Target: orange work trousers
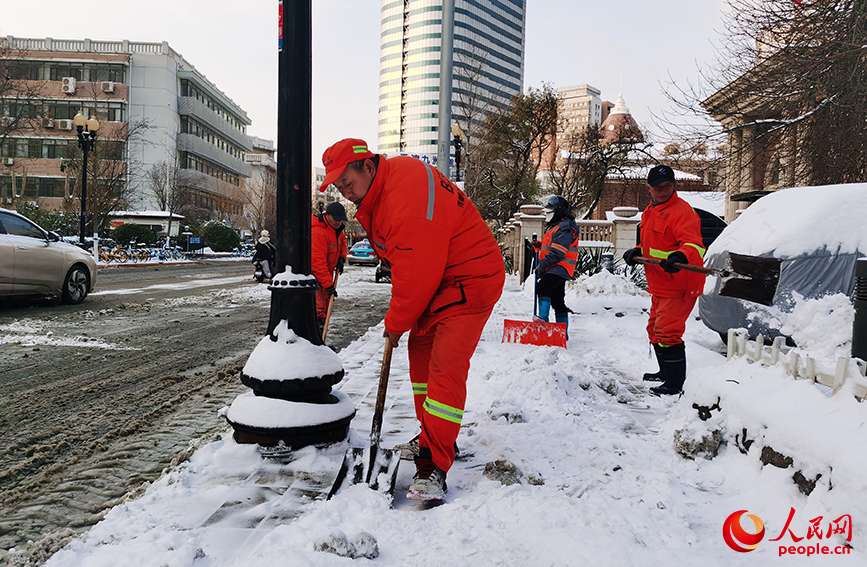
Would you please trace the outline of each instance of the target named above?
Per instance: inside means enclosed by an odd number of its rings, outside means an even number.
[[[325,288],[321,288],[316,291],[316,305],[317,317],[324,320],[326,318],[329,299]]]
[[[466,383],[471,359],[492,309],[482,313],[459,315],[442,319],[423,335],[418,335],[414,329],[410,334],[408,348],[410,371],[416,414],[422,427],[418,445],[431,449],[434,464],[443,471],[449,471],[455,459],[454,444],[458,436],[466,398]]]
[[[647,326],[647,331],[649,339],[652,344],[658,344],[662,346],[672,346],[683,343],[682,337],[685,331],[686,322],[695,305],[697,297],[669,298],[658,297],[653,295],[649,319]]]

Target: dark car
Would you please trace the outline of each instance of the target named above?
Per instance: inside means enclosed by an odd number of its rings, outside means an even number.
[[[377,267],[375,275],[375,282],[379,283],[383,281],[391,282],[391,271],[389,266],[380,261]]]
[[[362,240],[352,246],[348,252],[347,258],[347,262],[351,265],[357,264],[362,265],[368,265],[373,266],[377,264],[378,260],[372,248],[367,240]]]

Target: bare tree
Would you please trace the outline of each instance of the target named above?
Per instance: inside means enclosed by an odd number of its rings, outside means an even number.
[[[649,152],[652,143],[637,140],[624,129],[616,139],[607,139],[602,136],[599,127],[594,125],[574,132],[568,138],[568,148],[560,152],[549,171],[550,181],[560,195],[567,199],[577,211],[584,211],[584,219],[591,218],[606,188],[606,179],[613,174],[624,175],[626,169],[636,167],[653,160]]]
[[[147,182],[150,190],[157,200],[160,209],[169,213],[167,229],[167,242],[171,235],[172,218],[174,214],[179,213],[189,202],[189,188],[178,183],[179,160],[176,151],[171,162],[163,161],[150,167],[147,172]]]
[[[101,231],[105,229],[109,222],[110,213],[127,208],[131,192],[129,178],[143,166],[129,154],[129,142],[142,138],[151,127],[147,119],[122,122],[108,122],[101,125],[98,136],[92,149],[88,154],[88,216],[94,227]],[[83,161],[82,149],[71,143],[66,147],[66,155],[60,167],[69,173],[75,187],[74,194],[79,200],[81,195],[81,172]],[[66,206],[72,205],[70,200]]]
[[[36,104],[42,98],[46,83],[39,78],[35,65],[26,60],[27,52],[13,47],[8,38],[0,38],[0,148],[4,147],[8,136],[13,133],[19,134],[34,130],[43,117],[41,106]]]
[[[474,201],[485,219],[497,221],[504,224],[519,206],[538,196],[539,190],[538,174],[542,157],[554,143],[557,121],[557,93],[551,85],[544,83],[541,89],[529,88],[527,94],[516,95],[504,109],[486,111],[480,130],[479,138],[473,149],[475,166],[472,172],[468,171],[468,180],[474,174],[473,183],[477,185]]]
[[[693,83],[671,84],[667,90],[679,112],[662,117],[661,122],[680,134],[689,129],[687,139],[696,144],[724,133],[728,136],[730,148],[729,177],[738,176],[741,187],[788,186],[795,183],[822,184],[867,181],[867,2],[859,0],[729,0],[725,28],[716,62]],[[709,126],[706,120],[708,112],[723,128]]]

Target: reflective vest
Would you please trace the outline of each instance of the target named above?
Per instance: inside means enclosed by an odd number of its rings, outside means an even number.
[[[679,251],[685,254],[690,265],[702,266],[705,252],[702,239],[700,219],[691,206],[678,196],[676,191],[667,202],[659,205],[649,205],[643,213],[640,225],[641,256],[666,260],[672,252]],[[649,290],[655,296],[668,298],[695,297],[702,295],[706,276],[702,274],[683,270],[675,274],[666,273],[660,266],[645,264],[644,267]]]
[[[570,278],[574,276],[577,262],[579,244],[577,232],[572,228],[570,219],[564,219],[556,226],[548,230],[543,237],[539,254],[539,263],[550,253],[554,252],[558,257],[560,252],[563,254],[563,258],[551,266],[562,266],[567,272]],[[564,238],[554,238],[561,231],[572,231],[571,241],[568,247],[563,246]]]

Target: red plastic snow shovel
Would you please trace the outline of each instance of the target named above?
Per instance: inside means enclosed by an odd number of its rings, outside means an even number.
[[[722,278],[723,284],[719,293],[723,296],[738,298],[768,306],[772,304],[779,283],[781,266],[781,260],[777,258],[766,258],[733,253],[729,253],[726,269],[717,269],[679,263],[673,263],[674,267],[689,271],[715,276]],[[660,259],[637,256],[633,260],[639,263],[660,265]]]
[[[370,446],[362,448],[350,448],[345,455],[342,465],[327,497],[328,500],[341,489],[343,485],[367,483],[372,489],[393,495],[401,454],[400,450],[384,449],[379,445],[393,348],[390,339],[386,338],[376,402],[370,435]]]
[[[566,348],[567,325],[563,323],[551,323],[543,321],[521,321],[505,319],[502,343],[528,344],[542,346],[554,346]],[[534,275],[534,316],[537,316],[537,297],[536,288],[538,284],[538,275]],[[538,262],[538,255],[536,255],[533,266],[534,270]]]

